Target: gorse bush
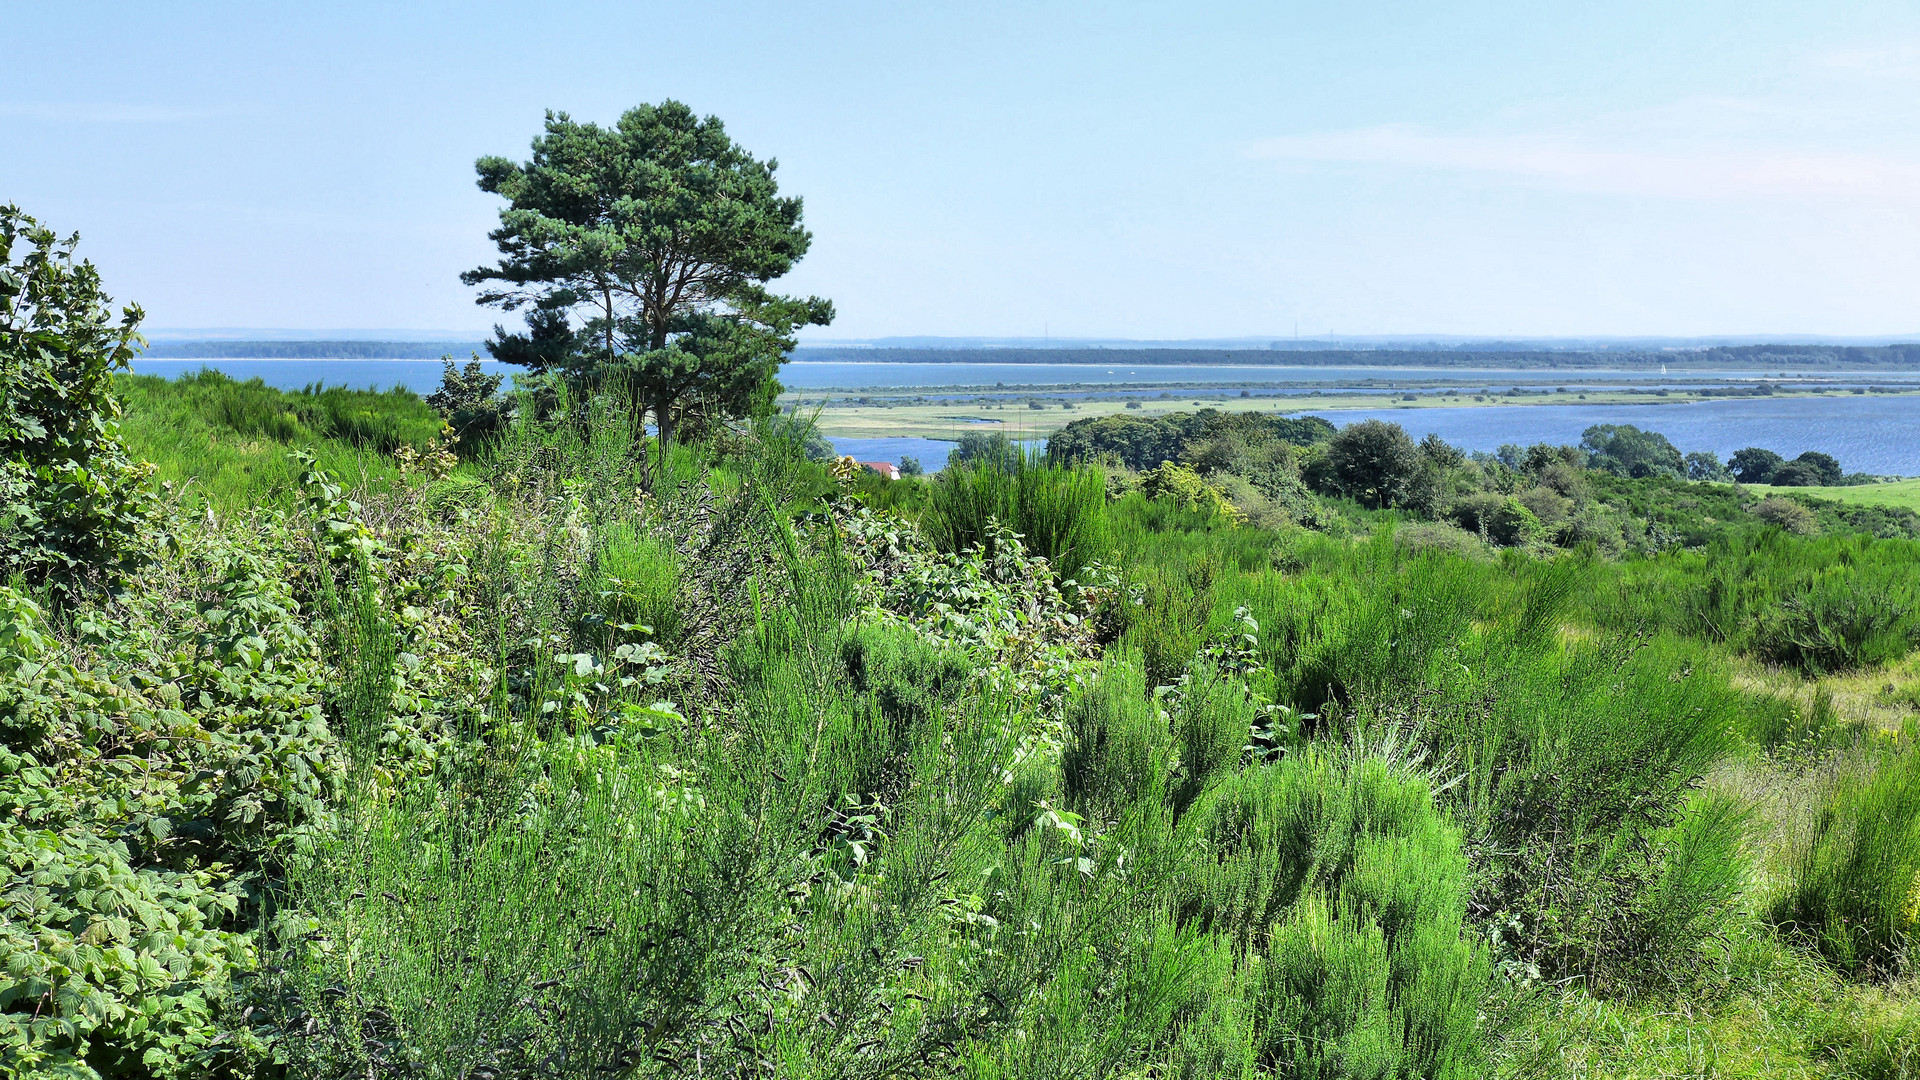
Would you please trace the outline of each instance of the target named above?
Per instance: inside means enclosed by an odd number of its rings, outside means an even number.
[[[1858,582],[1830,576],[1780,600],[1772,610],[1763,613],[1754,632],[1754,650],[1760,657],[1815,673],[1850,670],[1902,659],[1920,639],[1920,622],[1911,603],[1882,592],[1867,593]]]
[[[1255,1058],[1281,1076],[1475,1076],[1481,1062],[1477,1012],[1486,981],[1486,950],[1463,932],[1468,877],[1459,831],[1445,822],[1422,778],[1379,757],[1363,756],[1339,766],[1320,753],[1311,752],[1247,769],[1213,787],[1183,822],[1207,856],[1189,877],[1181,909],[1202,924],[1242,941],[1264,941],[1263,962],[1255,970]]]

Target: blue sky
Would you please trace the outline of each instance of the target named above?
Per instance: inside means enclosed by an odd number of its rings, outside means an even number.
[[[487,152],[523,156],[546,107],[607,121],[632,104],[674,97],[719,116],[752,152],[779,158],[783,187],[805,197],[814,250],[783,287],[833,297],[841,319],[820,338],[913,334],[1172,338],[1278,334],[1683,335],[1735,333],[1902,334],[1920,331],[1920,10],[1911,4],[1738,3],[1482,4],[409,4],[10,4],[0,79],[0,195],[82,240],[118,298],[142,302],[154,327],[483,328],[495,320],[458,281],[458,271],[487,260],[495,201],[473,188],[472,159]]]

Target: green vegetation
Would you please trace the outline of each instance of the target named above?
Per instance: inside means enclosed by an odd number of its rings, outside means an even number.
[[[1883,507],[1895,510],[1920,511],[1920,479],[1838,487],[1809,487],[1781,489],[1780,494],[1790,496],[1802,496],[1867,507]]]
[[[291,449],[311,452],[322,467],[362,485],[399,479],[401,468],[394,455],[401,452],[415,460],[431,454],[448,420],[410,391],[398,389],[382,392],[312,386],[292,393],[271,388],[258,379],[239,382],[217,372],[204,370],[169,381],[152,376],[118,375],[114,387],[127,408],[120,429],[132,453],[155,464],[157,477],[188,503],[205,503],[223,512],[264,505],[290,509],[297,497],[297,478],[302,469],[287,456]]]
[[[118,429],[119,404],[110,391],[114,371],[125,367],[140,340],[137,331],[142,315],[137,305],[124,309],[116,326],[96,268],[72,258],[78,235],[63,240],[14,206],[0,206],[0,406],[0,575],[29,576],[64,591],[90,575],[113,579],[137,566],[154,511],[152,496],[141,485],[147,470],[128,455]]]
[[[11,499],[55,506],[76,466],[113,513],[63,533],[13,509],[0,600],[0,849],[13,875],[0,900],[0,1070],[24,1077],[1179,1077],[1904,1076],[1920,1057],[1911,936],[1920,902],[1920,529],[1913,514],[1684,479],[1692,465],[1661,437],[1623,427],[1590,431],[1584,445],[1469,454],[1394,427],[1202,415],[1094,421],[1044,457],[987,435],[941,475],[891,481],[825,454],[805,415],[752,414],[662,443],[635,423],[629,387],[559,379],[505,402],[478,369],[453,367],[434,399],[314,388],[292,395],[215,376],[114,380],[138,311],[106,340],[91,268],[56,259],[36,303],[79,315],[5,340],[6,364],[51,388],[0,399]],[[58,431],[69,459],[48,466],[41,433]],[[151,450],[172,498],[131,457]]]

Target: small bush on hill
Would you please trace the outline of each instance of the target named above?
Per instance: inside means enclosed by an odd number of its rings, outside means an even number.
[[[505,376],[486,374],[476,355],[463,369],[456,368],[451,358],[446,358],[441,386],[424,402],[443,416],[455,442],[456,452],[463,458],[472,458],[505,428],[512,415],[514,404],[510,398],[504,398],[498,393]]]
[[[1755,517],[1790,533],[1802,536],[1812,535],[1818,531],[1818,525],[1812,512],[1804,505],[1794,500],[1775,496],[1762,500],[1754,505],[1749,512]]]

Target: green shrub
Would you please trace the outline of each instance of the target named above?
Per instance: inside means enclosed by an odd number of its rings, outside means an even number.
[[[1395,544],[1411,554],[1424,553],[1444,554],[1474,560],[1484,560],[1490,556],[1486,546],[1475,534],[1443,523],[1431,522],[1416,522],[1401,526],[1394,531]]]
[[[1352,424],[1336,433],[1327,444],[1324,461],[1334,491],[1353,497],[1369,507],[1392,507],[1401,505],[1419,468],[1419,460],[1413,441],[1399,425],[1376,420],[1368,420]]]
[[[74,262],[77,234],[64,241],[16,206],[0,206],[0,580],[18,574],[66,593],[88,578],[101,577],[110,584],[147,561],[156,542],[156,502],[145,482],[152,469],[129,456],[119,428],[120,406],[113,394],[113,377],[134,356],[142,313],[137,305],[126,307],[115,325],[98,272],[89,261]]]
[[[1203,557],[1179,568],[1153,567],[1148,577],[1136,585],[1134,600],[1119,610],[1123,643],[1140,652],[1148,687],[1172,686],[1180,679],[1205,640],[1205,630],[1215,604],[1213,585],[1221,570],[1217,560]]]
[[[950,466],[935,479],[925,523],[929,536],[942,551],[958,552],[981,544],[991,548],[991,524],[997,521],[1019,533],[1027,549],[1045,558],[1067,577],[1106,554],[1111,544],[1106,508],[1105,476],[1089,466],[1052,466],[1036,455],[1024,455],[1010,468],[994,463]]]
[[[1540,518],[1518,498],[1490,492],[1479,492],[1456,501],[1450,509],[1450,517],[1466,531],[1477,533],[1489,542],[1504,546],[1523,545],[1543,538],[1546,530]]]
[[[1168,725],[1148,697],[1143,668],[1139,660],[1118,650],[1109,651],[1097,679],[1067,705],[1066,726],[1070,741],[1060,758],[1065,790],[1076,808],[1102,820],[1144,800],[1159,801],[1169,777],[1174,751]]]
[[[1460,832],[1436,808],[1425,780],[1381,757],[1366,755],[1338,766],[1322,752],[1310,751],[1228,777],[1205,795],[1180,826],[1199,841],[1206,858],[1190,871],[1181,910],[1231,935],[1266,938],[1255,1001],[1255,1044],[1260,1062],[1280,1075],[1326,1077],[1474,1076],[1481,1060],[1478,1010],[1487,980],[1486,951],[1464,930],[1468,874]]]
[[[325,830],[344,770],[313,691],[321,675],[315,643],[296,621],[289,587],[243,552],[200,551],[217,570],[190,629],[154,633],[164,622],[145,597],[110,621],[84,617],[76,640],[57,642],[32,602],[0,586],[0,801],[10,820],[0,839],[13,882],[0,898],[0,1063],[31,1076],[189,1077],[217,1072],[251,1043],[234,1017],[235,983],[254,966],[253,928],[277,854],[300,847]]]
[[[1870,667],[1904,657],[1920,640],[1920,622],[1912,605],[1883,592],[1860,588],[1863,583],[1843,577],[1829,577],[1803,592],[1788,596],[1760,615],[1753,636],[1753,648],[1762,658],[1816,674]]]
[[[1177,506],[1229,522],[1243,520],[1244,516],[1220,486],[1205,479],[1188,466],[1170,463],[1164,463],[1141,474],[1138,489],[1143,496],[1152,500],[1165,500]]]
[[[444,417],[459,457],[466,458],[477,456],[511,421],[516,402],[510,398],[503,398],[498,392],[504,376],[486,374],[476,354],[463,369],[457,369],[450,357],[444,358],[445,367],[441,385],[436,392],[427,398],[425,404]]]
[[[1749,510],[1755,517],[1795,535],[1806,536],[1818,533],[1818,525],[1812,512],[1804,505],[1794,500],[1775,496],[1760,501]]]
[[[1237,766],[1249,741],[1256,716],[1255,706],[1243,682],[1204,659],[1194,664],[1182,677],[1179,685],[1168,694],[1172,729],[1178,752],[1179,776],[1172,798],[1176,811],[1195,800],[1214,777]]]
[[[1906,745],[1883,755],[1869,776],[1843,778],[1818,815],[1791,868],[1788,883],[1769,911],[1774,925],[1808,942],[1844,971],[1889,977],[1907,972],[1910,940],[1920,913],[1920,753]]]

